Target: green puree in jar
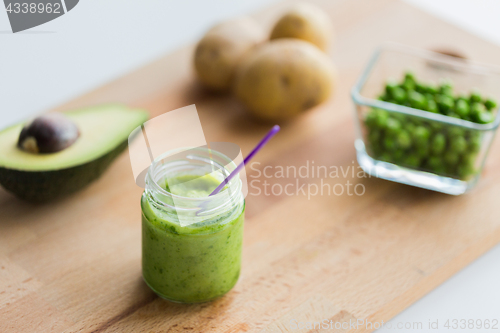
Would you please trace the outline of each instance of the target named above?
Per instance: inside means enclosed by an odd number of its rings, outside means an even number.
[[[197,223],[186,226],[180,226],[174,210],[167,212],[157,209],[144,194],[141,199],[142,215],[142,255],[143,276],[147,284],[160,296],[172,301],[190,303],[207,301],[221,296],[227,292],[236,284],[240,271],[242,246],[244,211],[244,200],[234,208],[224,210],[219,214]],[[165,184],[164,189],[173,194],[186,198],[201,198],[206,197],[216,188],[220,181],[210,175],[201,176],[185,174],[169,179],[169,184]]]

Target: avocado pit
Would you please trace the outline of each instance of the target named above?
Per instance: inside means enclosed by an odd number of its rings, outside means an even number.
[[[63,114],[59,113],[50,113],[35,118],[32,122],[27,124],[21,131],[17,145],[20,149],[32,153],[54,153],[62,150],[72,145],[78,138],[80,134],[79,130],[75,123]]]

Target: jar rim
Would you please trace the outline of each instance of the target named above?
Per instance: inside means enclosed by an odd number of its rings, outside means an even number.
[[[202,204],[208,202],[214,202],[221,201],[221,206],[225,206],[223,202],[229,198],[231,202],[241,192],[242,184],[238,175],[229,181],[226,187],[216,194],[212,196],[200,197],[189,197],[175,194],[167,190],[159,184],[154,173],[160,172],[159,168],[168,164],[162,162],[166,158],[183,152],[190,153],[186,156],[186,160],[190,160],[194,161],[203,162],[207,165],[213,165],[218,168],[213,170],[225,170],[229,175],[228,167],[233,169],[237,166],[228,156],[218,151],[204,147],[188,147],[184,148],[180,148],[168,151],[158,156],[151,165],[146,175],[146,189],[160,195],[184,202],[188,203],[188,206],[197,203]],[[190,208],[180,207],[173,207],[160,199],[162,206],[174,208],[177,210],[185,210],[189,211],[198,210],[194,207]],[[201,153],[209,154],[209,157],[196,155],[196,152]],[[215,160],[216,157],[223,160],[224,165],[222,165]],[[187,163],[182,164],[177,163],[177,166],[188,165]],[[175,165],[175,160],[167,162]]]

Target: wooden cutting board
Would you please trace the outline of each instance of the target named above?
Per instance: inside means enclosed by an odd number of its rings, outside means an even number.
[[[352,176],[324,179],[328,184],[363,184],[364,195],[282,196],[256,196],[253,188],[247,199],[242,275],[236,287],[224,297],[211,303],[192,305],[173,304],[156,297],[142,281],[140,262],[140,189],[134,184],[127,153],[123,154],[100,179],[84,190],[66,199],[46,205],[34,205],[22,202],[2,190],[0,196],[0,332],[257,332],[293,332],[290,321],[351,320],[387,321],[500,241],[500,220],[496,214],[500,186],[500,147],[496,139],[481,180],[475,190],[466,195],[454,197],[377,179]],[[259,171],[266,165],[301,166],[314,161],[315,165],[356,167],[352,110],[349,91],[375,48],[384,41],[393,41],[424,48],[454,47],[472,59],[495,64],[500,62],[500,49],[397,0],[324,0],[317,2],[330,13],[336,28],[336,39],[331,55],[339,70],[340,81],[334,98],[296,121],[283,126],[282,130],[257,157]],[[149,109],[152,117],[195,102],[208,140],[237,142],[245,154],[270,127],[251,121],[237,102],[228,97],[206,94],[193,78],[190,64],[193,47],[189,46],[166,56],[128,75],[58,108],[62,110],[105,102],[120,102]],[[282,3],[254,15],[266,26],[270,25],[286,4]],[[261,181],[255,185],[263,191],[263,181],[284,184],[295,179],[267,179],[248,169],[249,179]],[[319,183],[318,179],[300,179],[301,184]],[[340,329],[329,332],[350,331]]]

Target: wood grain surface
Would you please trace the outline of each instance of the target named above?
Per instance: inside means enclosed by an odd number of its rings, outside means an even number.
[[[500,147],[496,139],[481,180],[473,191],[458,198],[377,179],[351,176],[323,179],[330,185],[351,183],[364,185],[364,195],[320,195],[309,198],[303,195],[255,195],[257,189],[251,189],[247,199],[242,275],[236,287],[224,297],[213,302],[195,305],[173,304],[156,297],[141,279],[140,210],[139,201],[142,190],[134,184],[127,153],[123,154],[99,180],[75,195],[50,204],[34,205],[20,201],[4,191],[0,190],[0,332],[281,332],[318,330],[293,330],[289,321],[317,321],[325,319],[341,322],[352,320],[387,321],[500,241],[500,220],[495,213],[500,190]],[[375,48],[384,41],[393,41],[424,48],[457,48],[471,59],[496,64],[500,64],[500,49],[404,3],[394,0],[324,0],[316,1],[329,12],[335,24],[336,36],[331,55],[338,68],[340,80],[334,98],[297,120],[283,126],[282,130],[256,158],[261,171],[265,165],[302,166],[307,162],[325,166],[356,167],[352,110],[349,91]],[[195,81],[191,67],[192,46],[187,46],[113,82],[59,107],[63,110],[105,102],[121,102],[148,109],[153,117],[167,111],[196,103],[208,141],[228,141],[240,144],[245,155],[269,127],[249,119],[239,104],[230,97],[207,94]],[[282,3],[254,15],[268,27],[287,4]],[[264,190],[263,182],[285,184],[296,179],[268,179],[249,168],[249,180],[260,180],[259,189]],[[303,178],[299,184],[318,184],[320,179]],[[371,331],[365,328],[353,330],[339,328],[328,332]]]

